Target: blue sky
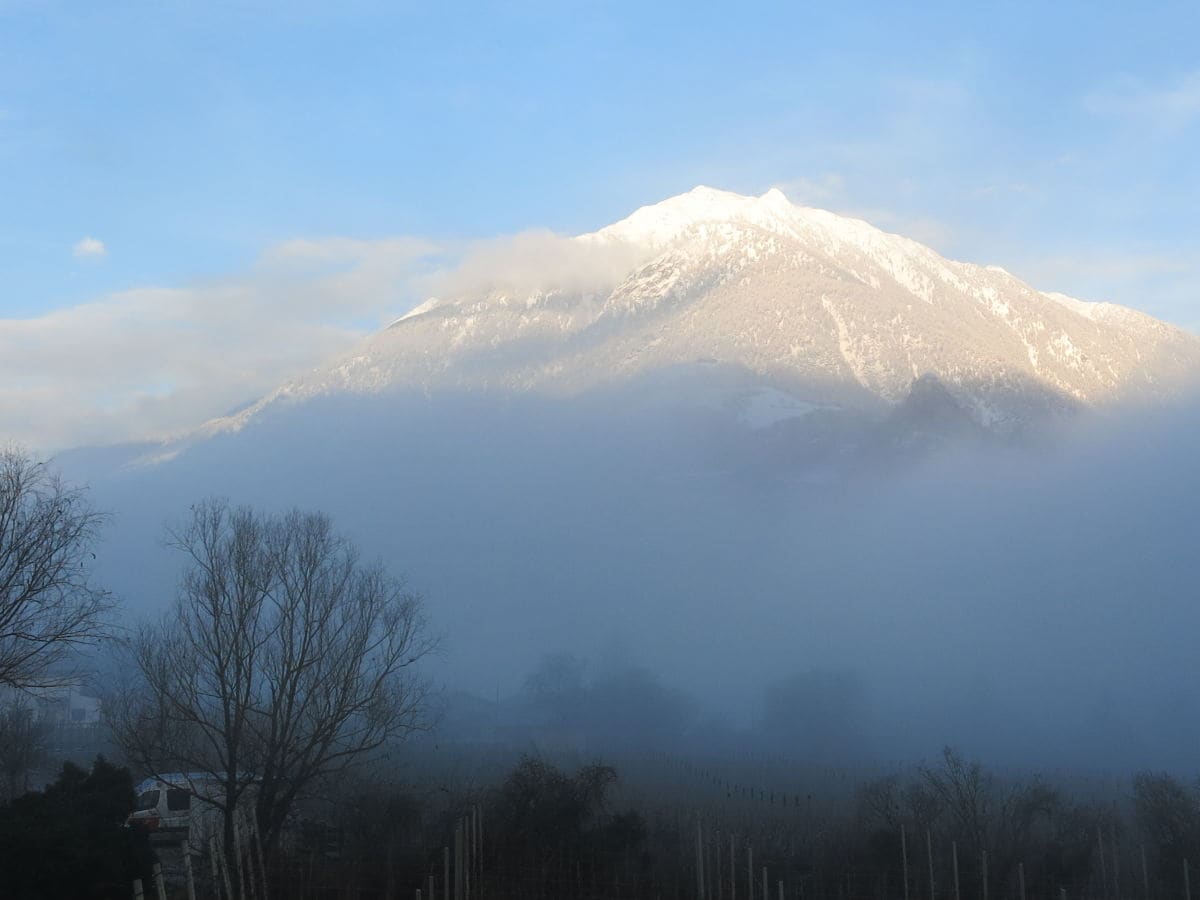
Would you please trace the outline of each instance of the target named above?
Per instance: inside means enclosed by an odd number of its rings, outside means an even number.
[[[1200,331],[1200,46],[1200,6],[1183,4],[878,4],[839,10],[831,4],[561,3],[456,4],[284,3],[65,3],[0,0],[0,336],[19,319],[45,342],[83,306],[110,326],[181,300],[225,315],[248,290],[262,317],[231,320],[258,328],[294,312],[270,265],[299,240],[324,242],[318,268],[383,270],[361,302],[307,303],[301,312],[316,331],[275,336],[305,344],[305,353],[274,353],[252,385],[311,359],[419,300],[388,254],[416,239],[445,243],[543,228],[566,233],[590,230],[699,183],[750,193],[780,185],[793,200],[847,212],[924,241],[949,256],[1002,265],[1039,287],[1121,302]],[[178,372],[166,365],[140,374],[132,368],[105,388],[108,406],[120,408],[133,388],[145,400],[199,382],[199,371]],[[22,389],[54,391],[55,369],[28,357]],[[162,313],[172,334],[219,340],[220,324],[194,328],[185,315]],[[32,418],[17,432],[37,434]]]

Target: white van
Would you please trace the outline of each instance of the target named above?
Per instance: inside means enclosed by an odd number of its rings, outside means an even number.
[[[172,773],[145,780],[137,786],[135,808],[127,817],[126,826],[146,831],[154,843],[182,843],[186,840],[197,848],[205,847],[209,836],[215,833],[221,820],[218,809],[201,797],[210,785],[215,792],[217,786],[210,776],[196,774]]]

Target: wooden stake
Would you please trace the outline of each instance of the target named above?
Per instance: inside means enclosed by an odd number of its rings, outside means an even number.
[[[463,827],[461,819],[456,822],[454,845],[454,880],[453,893],[456,900],[465,900],[463,893]]]
[[[1185,900],[1191,900],[1189,864],[1187,858],[1183,859],[1183,871],[1185,894]]]
[[[714,887],[712,879],[712,860],[710,844],[712,839],[712,835],[710,831],[702,845],[702,868],[706,900],[712,900],[714,892]]]
[[[249,884],[249,891],[251,900],[257,900],[257,884],[255,876],[255,870],[248,818],[243,811],[239,809],[238,817],[244,842],[242,858],[248,871],[245,876]]]
[[[234,861],[237,869],[236,876],[241,899],[246,900],[247,895],[246,874],[244,862],[245,853],[243,847],[240,810],[235,809],[233,827],[235,856]]]
[[[476,891],[477,897],[483,898],[482,886],[482,844],[481,809],[477,804],[473,809],[475,876]]]
[[[1149,900],[1150,896],[1148,872],[1145,849],[1144,845],[1140,845],[1140,852],[1143,888],[1143,900]]]
[[[954,890],[954,900],[961,900],[960,893],[960,887],[959,872],[957,852],[957,846],[956,842],[952,842],[952,856],[953,868]]]
[[[981,855],[982,861],[982,894],[983,900],[988,900],[988,878],[987,855],[987,851],[983,850]]]
[[[209,842],[210,858],[214,888],[217,896],[217,900],[221,900],[221,889],[217,850],[217,842],[215,837],[211,837]]]
[[[762,869],[762,900],[769,900],[769,886],[767,878],[767,867],[763,866]]]
[[[229,900],[233,900],[234,896],[228,863],[223,847],[214,837],[214,843],[216,850],[216,857],[220,867],[226,896]]]
[[[715,857],[715,872],[712,881],[714,892],[715,900],[723,900],[723,876],[721,858],[722,858],[721,849],[720,833],[719,830],[714,834],[713,841],[713,850]]]
[[[1100,826],[1097,826],[1096,833],[1097,843],[1099,854],[1099,859],[1101,872],[1102,892],[1102,896],[1104,900],[1108,900],[1108,882],[1104,843]]]
[[[450,900],[450,872],[449,847],[443,846],[443,886],[444,900]]]
[[[926,829],[927,856],[929,875],[929,892],[930,900],[936,900],[935,895],[935,884],[931,837],[930,829]]]
[[[736,866],[735,837],[731,832],[730,837],[730,852],[729,856],[730,862],[730,878],[731,900],[736,900],[737,893],[736,890]]]
[[[186,887],[188,900],[196,900],[195,886],[190,848],[185,848],[184,860],[185,878]]]
[[[1115,827],[1110,822],[1110,851],[1113,867],[1113,895],[1116,900],[1120,900],[1121,895],[1120,882],[1120,864],[1118,851],[1115,834]]]
[[[262,886],[262,894],[263,900],[269,900],[267,871],[266,866],[266,861],[262,846],[260,832],[256,814],[250,817],[250,824],[253,832],[254,842],[257,853]]]
[[[1018,864],[1019,892],[1020,900],[1026,900],[1025,887],[1025,878],[1023,861]]]
[[[702,825],[698,817],[697,819],[696,842],[696,887],[698,900],[705,900],[704,883],[704,873],[702,843]]]
[[[754,900],[754,880],[753,857],[753,850],[752,845],[748,845],[747,851],[748,855],[748,885],[747,896],[748,900]]]
[[[902,872],[904,900],[909,900],[909,882],[906,832],[905,827],[902,823],[900,833],[901,839],[902,861]]]

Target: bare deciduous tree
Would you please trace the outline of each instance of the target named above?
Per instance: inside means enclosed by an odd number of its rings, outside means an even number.
[[[131,646],[141,687],[127,695],[116,716],[116,736],[135,761],[151,772],[193,772],[195,791],[223,812],[225,844],[232,851],[234,817],[239,804],[253,803],[264,841],[273,849],[294,802],[319,779],[342,770],[423,724],[426,688],[412,667],[436,646],[424,622],[420,600],[377,565],[362,564],[353,546],[335,533],[328,516],[295,512],[276,518],[210,500],[194,507],[188,524],[172,535],[172,544],[187,554],[188,564],[174,608],[158,623],[142,628]]]
[[[1155,864],[1161,873],[1176,872],[1181,862],[1200,845],[1200,793],[1195,784],[1187,784],[1168,774],[1142,771],[1133,778],[1134,807],[1138,823],[1154,857]]]
[[[941,766],[936,769],[921,767],[921,779],[928,792],[949,815],[952,827],[965,847],[974,854],[986,850],[989,854],[991,875],[1001,881],[1015,871],[1020,862],[1030,857],[1033,847],[1047,842],[1059,819],[1067,819],[1069,812],[1058,793],[1037,779],[1005,783],[976,762],[969,762],[950,747],[945,747]]]
[[[980,763],[966,760],[952,748],[947,746],[943,750],[943,764],[937,768],[920,768],[921,780],[931,793],[938,798],[955,823],[956,829],[973,853],[992,848],[994,823],[999,791],[995,777],[984,769]]]
[[[54,671],[79,646],[93,643],[102,636],[102,620],[111,607],[109,595],[88,584],[88,564],[93,557],[91,548],[103,516],[89,505],[82,490],[68,487],[44,464],[15,448],[0,449],[0,684],[20,689],[53,685],[62,681]]]

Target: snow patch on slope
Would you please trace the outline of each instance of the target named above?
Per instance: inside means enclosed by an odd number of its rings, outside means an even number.
[[[744,405],[739,414],[740,420],[753,429],[767,428],[782,421],[804,417],[828,406],[806,401],[773,387],[764,387],[752,391],[744,397]]]

